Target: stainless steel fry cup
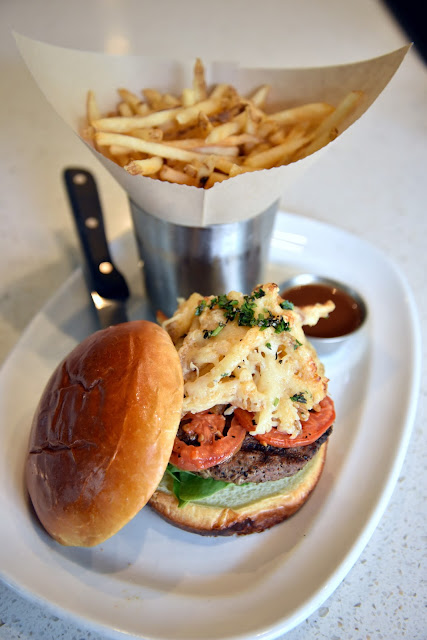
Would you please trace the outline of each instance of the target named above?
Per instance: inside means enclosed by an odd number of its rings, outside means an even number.
[[[195,291],[203,295],[218,295],[233,290],[249,293],[257,284],[262,283],[273,228],[278,205],[278,201],[258,215],[245,221],[199,227],[182,226],[162,220],[143,210],[130,200],[130,206],[139,253],[143,264],[143,275],[146,293],[155,313],[159,309],[168,316],[173,314],[177,306],[177,297],[187,297]]]

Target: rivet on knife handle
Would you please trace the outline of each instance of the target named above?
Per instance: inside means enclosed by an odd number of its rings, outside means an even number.
[[[101,206],[96,183],[90,172],[77,168],[64,169],[64,179],[81,243],[85,256],[88,274],[94,290],[102,297],[124,300],[129,297],[129,291],[125,279],[115,266],[111,257],[106,238]]]

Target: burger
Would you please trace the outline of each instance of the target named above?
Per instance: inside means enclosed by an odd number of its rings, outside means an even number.
[[[263,531],[287,519],[305,503],[321,477],[335,414],[324,369],[303,331],[303,325],[312,325],[335,308],[332,302],[297,308],[281,297],[275,284],[258,285],[248,296],[235,291],[221,296],[203,296],[196,293],[181,301],[175,314],[160,325],[143,320],[124,323],[94,333],[78,345],[55,370],[47,384],[34,415],[26,464],[26,484],[37,516],[50,535],[63,545],[94,546],[114,535],[147,504],[173,525],[204,535],[248,534]]]

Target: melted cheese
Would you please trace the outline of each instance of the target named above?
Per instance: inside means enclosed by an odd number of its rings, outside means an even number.
[[[302,328],[302,321],[309,319],[313,324],[321,317],[326,317],[335,307],[330,302],[307,309],[284,309],[279,305],[283,301],[275,284],[267,284],[256,288],[250,297],[233,291],[221,299],[223,303],[233,301],[231,307],[237,310],[236,318],[227,320],[224,310],[213,296],[204,297],[196,293],[181,302],[174,316],[163,323],[178,350],[184,374],[184,392],[183,415],[188,412],[196,413],[220,405],[229,405],[253,412],[255,424],[253,434],[264,434],[274,427],[296,437],[301,430],[301,421],[307,420],[309,410],[315,408],[326,395],[328,379],[314,349],[306,338]],[[248,301],[255,326],[240,326],[239,312]],[[260,327],[262,323],[273,326]]]

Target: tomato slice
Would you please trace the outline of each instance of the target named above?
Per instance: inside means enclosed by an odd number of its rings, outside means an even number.
[[[170,462],[182,470],[195,472],[209,468],[225,461],[240,449],[247,431],[243,425],[234,417],[226,435],[224,433],[226,421],[223,415],[206,412],[196,414],[187,414],[183,419],[188,421],[182,427],[187,434],[197,436],[197,444],[187,444],[177,436],[175,439]]]
[[[288,448],[312,444],[332,425],[335,419],[335,413],[334,404],[331,398],[327,396],[320,402],[321,411],[311,411],[308,420],[301,423],[302,429],[301,433],[295,438],[291,438],[288,434],[279,431],[274,427],[269,433],[257,435],[254,437],[263,444],[278,447]],[[249,431],[253,430],[254,426],[252,422],[252,414],[246,411],[239,409],[235,409],[235,416],[244,427]]]

